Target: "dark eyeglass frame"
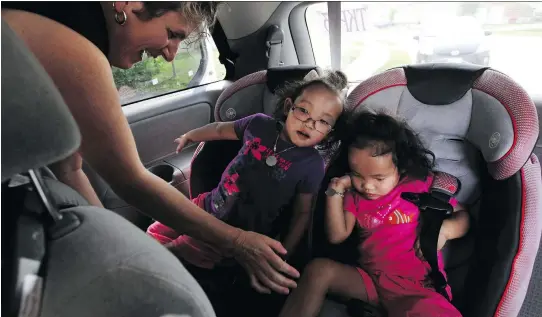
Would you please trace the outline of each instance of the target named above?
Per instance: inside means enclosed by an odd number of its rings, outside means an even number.
[[[314,123],[313,125],[313,129],[320,133],[325,134],[332,132],[334,130],[332,125],[326,122],[326,123],[319,121],[321,120],[316,120],[311,117],[309,112],[304,108],[299,106],[293,105],[292,105],[290,109],[292,112],[295,118],[306,124],[307,123],[312,121]],[[296,109],[302,109],[308,117],[304,120],[300,118],[296,115]],[[317,127],[317,122],[319,122],[328,126],[327,131],[320,131]]]

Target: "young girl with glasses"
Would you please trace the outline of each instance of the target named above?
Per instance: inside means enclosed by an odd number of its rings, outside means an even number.
[[[178,152],[189,143],[216,140],[242,140],[243,145],[233,160],[229,163],[216,187],[210,192],[199,195],[192,201],[213,215],[236,227],[269,235],[274,221],[283,208],[293,203],[293,214],[288,233],[282,238],[282,242],[290,255],[303,235],[307,225],[311,208],[311,203],[318,190],[324,175],[324,161],[315,147],[326,148],[333,145],[343,108],[342,90],[346,87],[347,81],[343,72],[336,71],[315,79],[289,83],[276,93],[280,96],[274,118],[260,113],[231,122],[217,122],[192,130],[175,140]],[[184,262],[200,268],[213,269],[222,259],[221,255],[209,246],[186,235],[181,235],[160,223],[156,222],[149,227],[147,232],[167,247]]]

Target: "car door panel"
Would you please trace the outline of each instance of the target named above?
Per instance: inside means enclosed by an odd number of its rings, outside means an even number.
[[[174,155],[176,147],[174,143],[174,139],[191,130],[202,126],[209,123],[212,109],[209,103],[204,102],[191,105],[129,124],[135,139],[139,155],[142,161],[145,166],[151,165],[158,160]]]
[[[188,146],[178,154],[175,153],[174,139],[186,132],[214,121],[213,114],[214,106],[221,92],[230,84],[226,81],[218,82],[142,101],[124,106],[123,111],[130,125],[141,161],[147,169],[163,179],[188,196],[188,182],[190,161],[197,145]],[[100,199],[106,208],[116,212],[129,220],[140,228],[145,229],[152,220],[124,201],[114,193],[107,183],[85,163],[84,169]]]

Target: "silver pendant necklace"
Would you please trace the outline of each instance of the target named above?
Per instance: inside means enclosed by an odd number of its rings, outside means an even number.
[[[267,166],[272,167],[276,165],[278,160],[277,159],[277,155],[285,152],[296,147],[295,145],[279,152],[276,152],[277,148],[277,144],[279,136],[280,136],[280,132],[279,132],[275,141],[273,148],[273,154],[268,156],[265,161]]]

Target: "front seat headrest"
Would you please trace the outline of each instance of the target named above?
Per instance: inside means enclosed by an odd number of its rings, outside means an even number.
[[[81,136],[77,125],[57,88],[42,66],[26,46],[3,20],[2,23],[2,76],[2,105],[1,109],[2,121],[2,182],[18,173],[47,165],[67,157],[79,147],[81,140]]]

